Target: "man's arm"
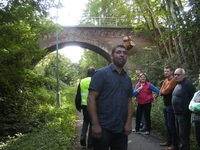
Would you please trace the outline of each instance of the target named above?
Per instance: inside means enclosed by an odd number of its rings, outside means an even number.
[[[124,133],[125,135],[129,135],[131,133],[132,129],[132,98],[128,98],[128,115],[126,123],[124,129],[125,130]]]
[[[196,91],[196,87],[191,83],[193,82],[188,81],[190,82],[186,84],[190,98],[190,101],[194,95]]]
[[[99,94],[99,93],[93,90],[89,90],[89,92],[87,102],[87,106],[91,121],[92,127],[92,133],[93,137],[97,139],[101,139],[102,135],[102,129],[99,123],[97,112],[96,99]]]
[[[169,84],[167,85],[163,85],[161,89],[160,90],[160,95],[166,95],[172,92],[176,85],[177,84],[174,78],[172,78],[169,82]],[[163,84],[164,84],[164,83],[163,82]]]

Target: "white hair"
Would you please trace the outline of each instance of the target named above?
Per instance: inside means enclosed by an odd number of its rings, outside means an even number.
[[[176,70],[180,70],[183,75],[186,75],[186,73],[184,69],[182,68],[178,68],[174,71],[176,72]]]
[[[186,73],[184,69],[180,68],[182,72],[182,74],[184,74],[185,76]]]

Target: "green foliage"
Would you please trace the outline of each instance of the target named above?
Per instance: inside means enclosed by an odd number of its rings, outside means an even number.
[[[75,114],[75,110],[72,99],[74,99],[74,95],[68,95],[62,99],[64,101],[62,106],[59,110],[56,106],[56,93],[54,92],[56,88],[56,81],[51,76],[45,77],[33,72],[33,64],[39,60],[47,54],[46,50],[42,50],[38,44],[38,41],[49,33],[55,32],[56,27],[54,23],[47,19],[49,9],[54,5],[54,1],[9,1],[7,6],[0,9],[0,35],[1,33],[0,42],[0,65],[1,69],[0,72],[1,76],[0,81],[0,103],[1,107],[0,112],[0,126],[1,144],[0,149],[69,149],[70,145],[75,133],[74,127]],[[64,82],[68,82],[72,79],[66,79],[60,84],[61,88],[68,86]],[[65,65],[59,67],[63,70],[65,69]],[[66,96],[66,91],[62,91],[63,95]],[[58,140],[54,145],[52,141]],[[61,78],[66,75],[61,73]]]
[[[136,51],[134,55],[130,56],[129,60],[130,59],[132,63],[136,65],[137,66],[133,67],[131,72],[133,72],[133,75],[132,73],[131,77],[135,84],[135,80],[137,81],[138,79],[135,74],[135,70],[141,70],[141,71],[146,73],[147,75],[148,80],[156,86],[160,87],[161,85],[161,81],[162,81],[164,76],[163,75],[163,71],[164,65],[165,65],[163,60],[155,59],[156,55],[156,54],[151,51],[148,51],[143,49],[139,51]]]
[[[72,63],[69,58],[68,58],[63,55],[58,54],[58,73],[60,81],[61,81],[66,84],[69,85],[76,83],[78,74],[78,64]],[[56,54],[54,53],[52,53],[46,56],[35,66],[34,70],[39,74],[44,77],[48,77],[54,79],[55,79],[57,75],[56,66]]]
[[[56,89],[55,58],[53,54],[46,57],[36,66],[34,72],[32,72],[33,64],[45,56],[47,52],[41,49],[38,43],[39,39],[56,30],[56,26],[52,22],[46,18],[48,15],[48,9],[54,6],[54,1],[14,1],[10,0],[9,5],[4,8],[0,9],[0,65],[1,69],[0,88],[0,103],[1,107],[0,114],[0,131],[1,135],[10,135],[7,137],[1,137],[1,149],[21,149],[56,149],[71,149],[71,142],[75,135],[74,123],[75,117],[75,109],[73,103],[74,99],[75,87],[69,91],[69,85],[75,84],[78,79],[85,77],[87,68],[92,66],[96,69],[106,66],[107,62],[100,56],[90,51],[85,50],[84,55],[79,64],[73,64],[68,60],[59,55],[59,66],[60,86],[62,101],[61,109],[56,107]],[[199,14],[200,3],[194,0],[189,1],[191,8],[189,11],[184,11],[180,3],[173,3],[174,10],[169,7],[167,3],[153,0],[149,1],[145,0],[141,2],[137,0],[130,4],[121,0],[95,0],[88,3],[85,13],[85,17],[110,17],[125,18],[119,21],[128,25],[132,24],[134,27],[134,33],[138,33],[150,37],[154,45],[150,47],[139,50],[130,58],[135,67],[130,71],[135,72],[135,69],[140,69],[148,74],[148,79],[154,84],[159,87],[163,79],[163,67],[169,64],[175,68],[179,67],[186,68],[190,79],[200,86],[197,80],[199,61],[200,51],[198,50],[200,46],[199,41]],[[160,96],[155,102],[153,102],[151,115],[152,119],[152,128],[163,134],[166,134],[163,118],[162,110],[163,106]],[[191,136],[193,148],[195,140],[193,127]],[[133,81],[137,81],[134,72],[131,76]]]
[[[165,126],[164,119],[163,109],[164,105],[162,97],[158,97],[155,101],[152,102],[151,120],[153,130],[154,130],[159,133],[163,135],[167,135],[167,131]]]
[[[80,24],[94,25],[94,23],[98,23],[98,25],[110,25],[107,23],[111,23],[111,25],[112,25],[116,24],[114,19],[112,23],[112,19],[114,18],[118,18],[118,20],[117,24],[120,25],[126,25],[131,26],[133,22],[132,18],[134,18],[133,15],[135,14],[131,13],[131,11],[132,9],[130,5],[126,5],[128,4],[124,1],[122,0],[114,0],[116,1],[110,0],[93,0],[95,1],[91,1],[87,4],[85,9],[84,12],[82,20],[81,19]],[[99,20],[97,18],[92,21],[89,20],[91,19],[86,17],[103,17],[104,19],[99,22]],[[119,10],[124,10],[122,11],[117,11]]]
[[[197,77],[198,73],[195,68],[199,66],[199,61],[200,54],[199,50],[198,50],[200,46],[199,41],[199,18],[198,20],[200,14],[198,10],[200,3],[194,0],[187,3],[190,6],[188,11],[185,11],[184,6],[186,3],[186,1],[162,1],[148,0],[140,1],[138,0],[129,2],[120,0],[115,1],[111,0],[103,1],[95,0],[89,2],[86,7],[85,12],[83,17],[111,17],[124,18],[128,18],[124,23],[127,25],[132,24],[134,33],[138,33],[150,38],[155,46],[153,50],[160,62],[171,64],[175,63],[177,66],[180,65],[184,67],[188,72],[192,71],[194,76],[192,77]],[[174,57],[178,58],[174,61],[172,60]],[[163,61],[168,61],[167,63]]]
[[[38,44],[39,39],[43,37],[47,34],[55,31],[56,27],[54,23],[46,18],[49,11],[44,9],[53,7],[53,4],[51,1],[46,1],[41,3],[40,1],[13,1],[9,0],[7,6],[0,9],[0,35],[1,33],[0,42],[0,65],[1,69],[0,72],[1,76],[0,81],[0,104],[2,108],[0,111],[0,124],[1,128],[0,131],[1,135],[13,135],[17,132],[21,132],[21,133],[35,130],[36,126],[39,126],[41,122],[45,121],[44,118],[33,120],[31,118],[36,110],[34,108],[43,102],[52,98],[49,94],[52,92],[48,92],[40,93],[41,87],[43,87],[48,81],[40,76],[32,72],[33,64],[34,61],[40,59],[48,53],[44,50],[42,50]],[[30,128],[27,127],[30,125]]]
[[[199,146],[197,144],[195,132],[194,123],[192,123],[191,126],[190,138],[191,146],[191,150],[197,150],[195,149]]]
[[[44,150],[48,149],[51,150],[56,150],[71,149],[73,144],[70,142],[74,139],[76,132],[74,126],[76,117],[76,113],[74,103],[75,95],[72,93],[75,93],[75,88],[70,88],[68,89],[63,89],[63,91],[61,91],[62,95],[62,106],[58,109],[53,101],[55,101],[55,95],[54,97],[53,95],[54,99],[49,98],[49,100],[53,100],[49,103],[48,104],[48,100],[42,104],[38,105],[39,106],[34,107],[35,111],[32,115],[30,114],[33,121],[36,125],[36,123],[39,118],[43,118],[45,120],[42,124],[40,121],[40,126],[36,126],[38,127],[33,131],[29,133],[23,133],[25,134],[20,133],[14,134],[16,135],[12,137],[8,137],[8,140],[4,140],[6,141],[1,143],[0,149],[5,150],[33,150],[37,149]],[[39,95],[44,93],[44,97],[47,99],[49,97],[45,94],[48,94],[48,92],[41,91]],[[31,121],[31,119],[30,118],[28,123],[27,121],[27,125]],[[52,93],[48,95],[51,95],[56,93]],[[31,124],[29,124],[28,128],[29,126],[30,128]]]
[[[97,71],[100,68],[104,67],[108,65],[107,61],[100,55],[92,51],[88,50],[84,50],[83,55],[83,56],[80,61],[79,63],[80,63],[79,73],[80,77],[80,79],[84,78],[87,74],[85,73],[87,73],[87,69],[90,67],[94,67]]]
[[[40,119],[32,120],[32,118],[35,118],[34,114],[38,111],[37,107],[44,104],[48,104],[55,105],[54,98],[55,100],[55,93],[49,90],[45,90],[45,82],[47,82],[45,79],[38,77],[34,74],[30,75],[32,76],[29,75],[30,78],[22,78],[26,81],[23,81],[21,85],[16,87],[18,91],[17,95],[15,95],[17,91],[15,91],[8,96],[6,97],[1,98],[1,105],[2,107],[0,115],[1,119],[0,123],[1,127],[0,131],[2,134],[0,135],[12,135],[18,132],[24,133],[32,131],[40,125],[40,123],[45,122],[45,120],[43,116],[37,117]]]

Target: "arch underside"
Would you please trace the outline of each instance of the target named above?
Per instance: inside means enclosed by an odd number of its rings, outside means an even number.
[[[108,63],[111,63],[111,60],[109,54],[102,49],[94,45],[82,42],[72,41],[68,42],[60,43],[58,45],[58,49],[61,49],[68,46],[77,46],[93,51],[97,53],[106,59]],[[48,51],[51,52],[55,51],[56,49],[56,45],[52,45],[52,46],[47,48]]]

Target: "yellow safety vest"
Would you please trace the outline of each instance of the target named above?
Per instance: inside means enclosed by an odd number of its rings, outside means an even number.
[[[82,79],[80,83],[81,93],[81,99],[82,99],[81,103],[82,105],[86,105],[87,107],[87,102],[88,90],[91,79],[91,77],[87,77],[83,79]]]

